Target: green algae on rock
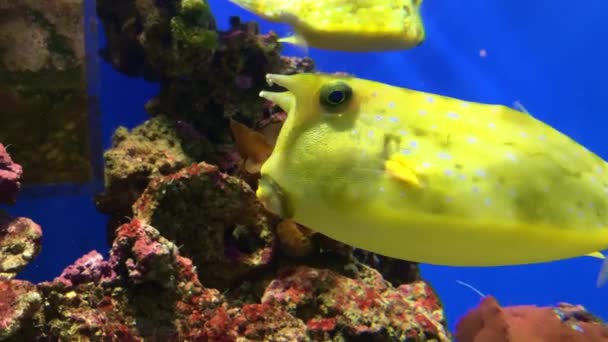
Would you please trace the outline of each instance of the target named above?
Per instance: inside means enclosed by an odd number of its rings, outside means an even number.
[[[172,173],[192,163],[193,159],[184,153],[178,134],[168,119],[162,116],[158,116],[141,124],[129,132],[125,127],[119,127],[114,134],[112,141],[112,148],[104,153],[105,165],[105,191],[96,197],[96,203],[98,210],[111,216],[108,228],[109,241],[113,240],[115,230],[119,224],[127,222],[132,215],[131,207],[134,201],[139,197],[153,177]]]
[[[205,0],[187,0],[165,1],[144,0],[134,1],[108,0],[98,0],[97,5],[97,12],[102,22],[108,45],[102,51],[103,56],[120,71],[126,74],[142,76],[149,80],[187,76],[205,65],[215,49],[217,38],[214,19]]]

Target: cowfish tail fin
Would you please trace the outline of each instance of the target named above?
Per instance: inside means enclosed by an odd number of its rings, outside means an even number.
[[[294,45],[300,48],[304,56],[308,57],[309,55],[309,45],[305,38],[301,35],[297,33],[294,33],[293,35],[281,38],[278,39],[278,42],[283,43]]]
[[[229,1],[242,8],[256,14],[261,17],[270,21],[280,21],[282,12],[283,11],[280,0],[229,0]]]
[[[604,257],[604,261],[603,262],[599,273],[597,277],[596,284],[597,288],[604,286],[608,280],[608,259]]]

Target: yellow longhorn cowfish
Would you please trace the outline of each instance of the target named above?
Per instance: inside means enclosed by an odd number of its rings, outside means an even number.
[[[605,161],[565,135],[530,115],[502,105],[482,104],[351,77],[309,73],[293,75],[267,74],[267,82],[287,88],[285,92],[261,91],[260,96],[277,104],[288,113],[272,153],[262,166],[257,196],[269,210],[347,244],[390,257],[423,263],[457,266],[493,266],[538,263],[586,255],[603,258],[599,251],[608,248],[608,166]],[[598,279],[598,286],[606,280],[606,261]]]
[[[408,49],[419,45],[425,40],[425,32],[419,9],[422,0],[264,0],[229,0],[232,2],[270,21],[285,23],[291,26],[295,35],[278,40],[301,46],[309,46],[323,49],[349,51],[383,51]]]

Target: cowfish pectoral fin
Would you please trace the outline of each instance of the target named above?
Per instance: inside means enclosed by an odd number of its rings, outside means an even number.
[[[398,154],[395,154],[385,161],[385,169],[388,175],[408,185],[408,186],[419,187],[421,186],[420,180],[414,170],[410,167],[409,162],[405,157]]]

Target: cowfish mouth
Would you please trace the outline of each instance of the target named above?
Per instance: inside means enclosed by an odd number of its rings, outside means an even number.
[[[284,219],[292,218],[294,214],[293,209],[287,195],[279,185],[268,175],[262,175],[259,181],[256,196],[266,209]]]
[[[268,86],[278,85],[287,89],[288,91],[284,92],[260,91],[259,96],[265,99],[275,103],[279,106],[285,111],[289,113],[294,106],[295,101],[295,97],[292,91],[294,88],[296,82],[292,76],[287,75],[271,74],[267,74],[266,79]]]

